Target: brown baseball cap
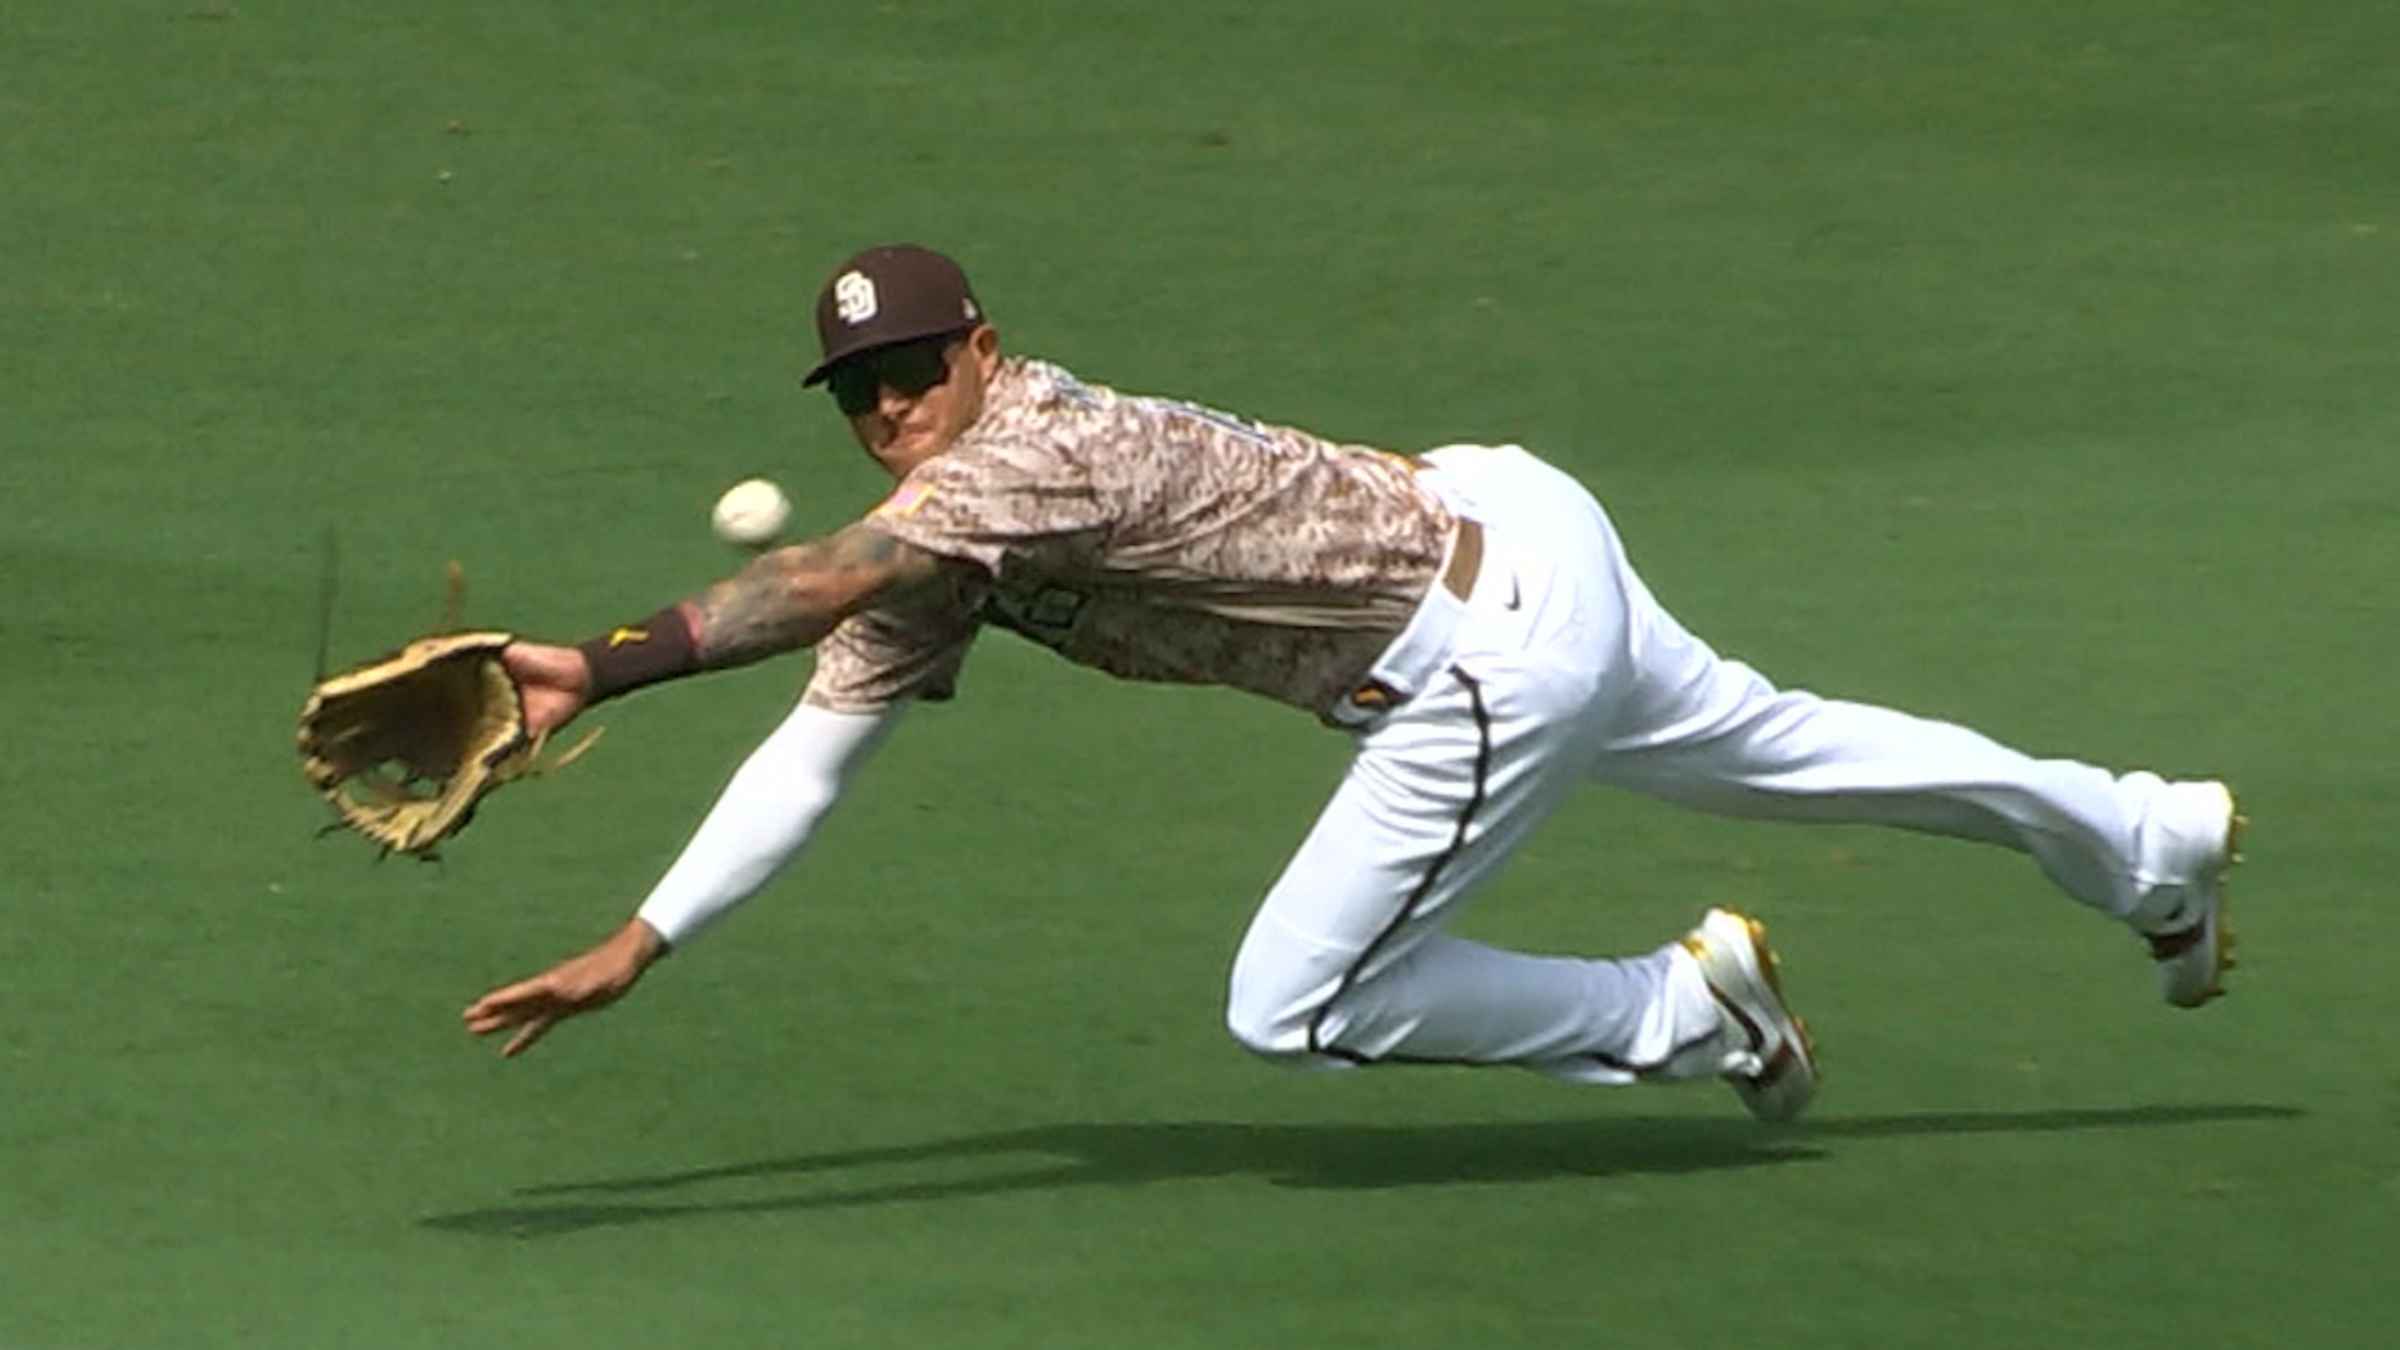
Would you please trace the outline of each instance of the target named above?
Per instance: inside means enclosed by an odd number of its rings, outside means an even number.
[[[819,294],[815,314],[823,358],[805,377],[804,386],[817,385],[840,362],[866,350],[935,335],[964,331],[984,322],[984,313],[958,263],[942,254],[914,244],[889,244],[863,250],[836,269]]]

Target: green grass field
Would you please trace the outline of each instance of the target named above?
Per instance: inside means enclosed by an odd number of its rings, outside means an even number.
[[[2388,1031],[2400,557],[2400,9],[2358,0],[1865,0],[1244,4],[345,3],[0,4],[0,694],[12,732],[0,789],[0,1348],[126,1347],[2383,1346],[2400,1198],[2400,1076]],[[2235,995],[2195,1015],[2161,1007],[2136,943],[2054,895],[2021,858],[1907,835],[1736,824],[1599,794],[1569,809],[1459,925],[1474,936],[1560,951],[1643,950],[1720,901],[1770,919],[1829,1076],[1804,1128],[1757,1129],[1723,1089],[1581,1091],[1513,1072],[1278,1073],[1222,1034],[1223,976],[1247,914],[1342,768],[1342,739],[1235,695],[1122,686],[1005,639],[983,643],[958,704],[916,716],[794,872],[603,1015],[506,1064],[457,1028],[467,1000],[597,938],[633,906],[806,672],[787,661],[626,701],[584,765],[497,798],[441,866],[375,865],[355,840],[323,841],[288,738],[312,666],[319,535],[336,526],[345,560],[334,657],[359,659],[437,621],[444,560],[465,564],[471,621],[569,639],[697,588],[736,561],[703,527],[716,491],[755,471],[790,484],[812,529],[860,511],[880,481],[800,374],[823,270],[861,244],[896,236],[956,252],[1011,343],[1128,389],[1170,391],[1391,448],[1517,439],[1576,469],[1609,502],[1655,589],[1696,629],[1784,682],[1964,720],[2031,750],[2235,780],[2254,819]]]

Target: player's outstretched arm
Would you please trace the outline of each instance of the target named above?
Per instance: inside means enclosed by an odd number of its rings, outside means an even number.
[[[944,584],[945,567],[964,566],[897,539],[862,520],[824,537],[762,554],[738,572],[684,603],[699,670],[738,666],[819,642],[850,615],[877,603],[905,597]]]
[[[951,584],[950,572],[971,566],[907,544],[861,521],[828,535],[762,554],[732,576],[640,622],[619,626],[570,648],[518,641],[503,651],[503,661],[525,697],[529,729],[537,735],[555,731],[593,704],[650,684],[695,673],[744,665],[821,641],[848,616],[877,603],[905,598]]]

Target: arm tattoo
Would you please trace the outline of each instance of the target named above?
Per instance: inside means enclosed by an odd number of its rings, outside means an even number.
[[[765,553],[733,575],[690,600],[696,656],[704,669],[737,666],[818,642],[850,614],[878,600],[915,590],[941,574],[940,559],[861,523],[824,537]]]

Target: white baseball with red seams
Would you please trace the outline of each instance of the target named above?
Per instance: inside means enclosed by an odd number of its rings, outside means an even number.
[[[720,497],[712,512],[712,529],[721,540],[743,547],[760,547],[778,537],[790,518],[791,503],[779,486],[765,478],[752,478],[736,484]]]

